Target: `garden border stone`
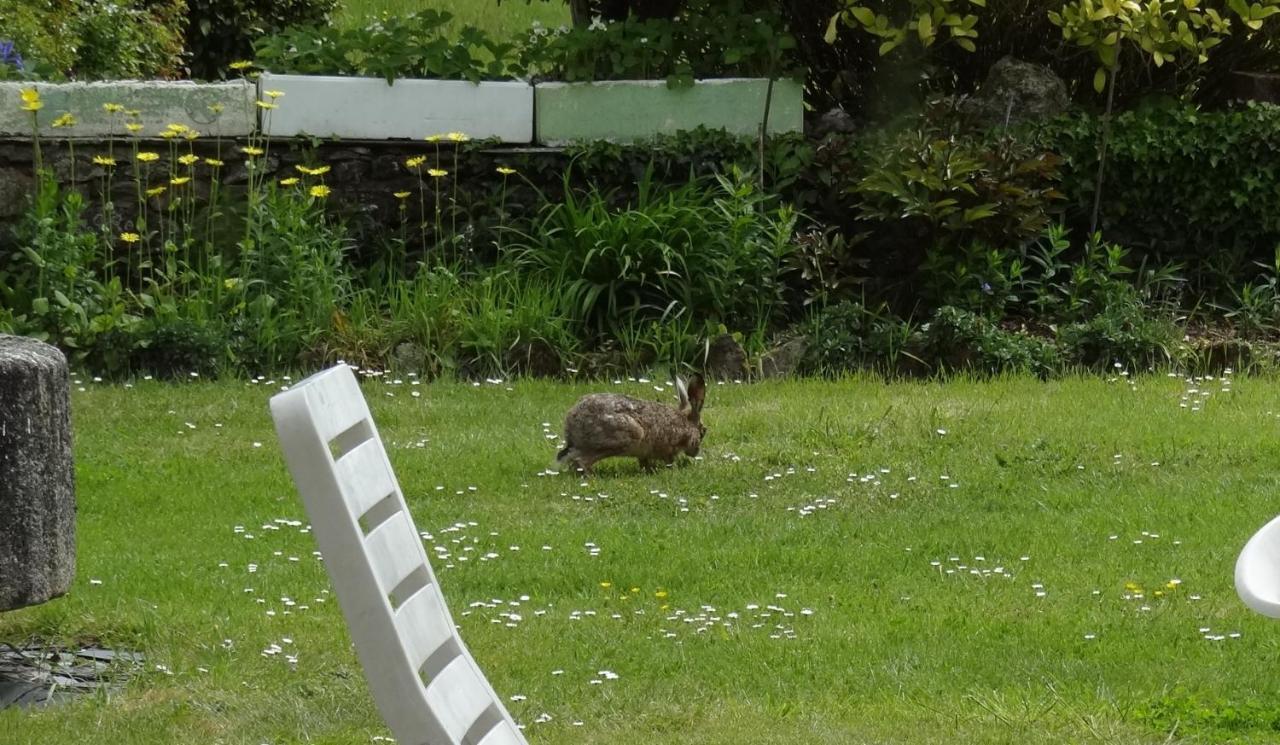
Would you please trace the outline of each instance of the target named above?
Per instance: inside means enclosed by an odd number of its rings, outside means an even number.
[[[143,125],[142,136],[155,137],[170,124],[179,124],[197,130],[204,136],[241,137],[253,133],[257,125],[254,84],[246,81],[199,83],[188,81],[123,81],[63,83],[29,83],[5,81],[0,86],[0,137],[30,138],[32,130],[31,113],[20,108],[20,91],[35,87],[44,105],[38,113],[41,137],[80,139],[104,139],[110,136],[127,136],[124,114],[106,112],[103,104],[118,104],[127,109],[141,112],[137,122]],[[54,128],[51,123],[64,113],[71,113],[76,119],[75,126]],[[221,107],[220,114],[210,107]]]
[[[397,79],[390,85],[385,79],[341,76],[283,75],[264,73],[259,81],[261,91],[282,91],[277,109],[262,112],[263,131],[272,138],[305,135],[351,139],[422,139],[428,135],[460,132],[472,139],[496,138],[505,143],[529,143],[533,140],[534,90],[528,83],[515,81],[477,82],[419,79]]]
[[[756,136],[763,117],[769,80],[753,78],[699,79],[692,87],[668,88],[665,81],[610,81],[583,83],[546,82],[535,85],[536,139],[540,145],[557,146],[580,140],[602,140],[628,142],[700,127],[723,130],[734,135]],[[774,80],[769,117],[769,133],[803,132],[803,86],[790,78]]]

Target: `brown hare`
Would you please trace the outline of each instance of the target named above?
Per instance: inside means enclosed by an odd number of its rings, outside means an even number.
[[[702,375],[695,375],[687,385],[677,376],[678,407],[617,394],[606,393],[585,395],[567,412],[565,424],[565,446],[557,455],[557,463],[590,473],[595,462],[610,457],[636,457],[642,468],[650,471],[658,460],[670,465],[681,451],[692,458],[698,454],[705,429],[700,420],[706,389]]]

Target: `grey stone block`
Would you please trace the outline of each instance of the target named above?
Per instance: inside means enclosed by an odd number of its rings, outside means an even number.
[[[30,338],[0,335],[0,611],[42,603],[66,593],[73,579],[75,566],[75,518],[74,475],[71,444],[68,371],[65,356],[56,348]]]

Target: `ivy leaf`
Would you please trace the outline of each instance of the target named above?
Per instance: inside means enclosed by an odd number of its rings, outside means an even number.
[[[974,42],[968,38],[958,37],[954,39],[956,45],[968,52],[972,52],[976,51],[976,46]]]

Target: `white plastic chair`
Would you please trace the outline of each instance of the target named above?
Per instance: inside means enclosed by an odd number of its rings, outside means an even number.
[[[312,376],[270,399],[270,406],[286,462],[302,499],[375,701],[387,725],[401,745],[528,745],[522,734],[462,642],[451,617],[357,381],[349,366],[341,365]]]
[[[1273,618],[1280,618],[1280,516],[1269,522],[1254,534],[1243,548],[1237,560],[1235,570],[1235,584],[1238,595],[1246,605],[1258,613]]]

